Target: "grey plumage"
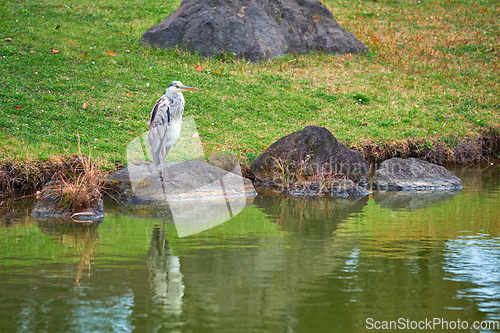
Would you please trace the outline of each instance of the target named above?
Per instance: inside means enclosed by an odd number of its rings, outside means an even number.
[[[167,154],[171,147],[177,140],[180,134],[182,122],[182,116],[184,109],[185,102],[182,91],[195,91],[199,89],[185,86],[179,81],[174,81],[167,87],[166,92],[156,103],[151,113],[148,139],[151,149],[151,155],[155,166],[163,165]]]

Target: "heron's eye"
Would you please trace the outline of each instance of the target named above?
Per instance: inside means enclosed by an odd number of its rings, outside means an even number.
[[[182,87],[180,85],[176,85],[177,89],[178,88]]]

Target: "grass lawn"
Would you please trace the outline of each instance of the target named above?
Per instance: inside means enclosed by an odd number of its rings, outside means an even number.
[[[465,137],[471,139],[500,128],[500,3],[496,0],[475,1],[461,0],[433,0],[323,1],[343,27],[369,46],[370,52],[365,56],[336,56],[324,54],[294,55],[258,64],[228,58],[206,59],[178,50],[156,50],[139,44],[140,37],[149,27],[160,22],[179,5],[180,0],[94,1],[70,0],[4,0],[0,4],[2,18],[0,22],[0,161],[40,162],[77,153],[79,135],[83,151],[100,157],[102,166],[109,168],[126,162],[125,150],[128,143],[147,130],[151,108],[170,82],[176,80],[201,89],[198,93],[186,93],[186,116],[194,115],[206,152],[231,152],[236,154],[242,163],[247,163],[280,137],[309,125],[324,126],[348,146],[360,149],[366,144],[394,146],[415,142],[429,148],[438,142],[450,148]],[[203,71],[195,70],[198,62]]]

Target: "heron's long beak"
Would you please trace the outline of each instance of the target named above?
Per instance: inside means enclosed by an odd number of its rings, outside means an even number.
[[[184,91],[199,91],[199,89],[197,88],[186,86],[185,85],[180,88],[180,89]]]

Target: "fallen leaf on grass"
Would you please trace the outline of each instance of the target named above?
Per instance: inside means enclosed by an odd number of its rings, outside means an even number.
[[[69,45],[73,45],[75,44],[71,41],[69,41],[68,43]]]
[[[217,70],[213,72],[213,74],[218,75],[224,75],[219,71]]]
[[[62,124],[58,122],[55,124],[61,125],[62,125]]]
[[[60,28],[60,25],[58,25],[53,29],[57,29]]]
[[[82,108],[85,110],[86,108],[87,110],[88,104],[86,100],[83,104]]]
[[[16,106],[14,109],[16,110],[21,109],[21,106]]]
[[[4,38],[4,41],[12,41],[12,38]]]
[[[106,53],[111,56],[115,56],[115,54],[114,53],[110,51],[111,52]]]
[[[120,35],[124,35],[123,34],[122,32],[120,32],[116,34]]]
[[[129,97],[133,95],[131,93],[127,93],[128,98]]]
[[[85,53],[81,56],[84,58],[88,56],[87,55],[89,54]]]
[[[51,49],[51,53],[52,55],[60,53],[60,51],[59,50]]]
[[[198,62],[195,69],[197,70],[195,71],[201,72],[202,70],[202,68],[200,64]]]
[[[374,37],[373,40],[375,43],[379,43],[380,42],[379,39],[378,39]]]
[[[486,12],[487,10],[487,8],[485,8],[484,7],[483,12]]]
[[[29,52],[34,53],[36,52],[32,50],[32,51]]]

